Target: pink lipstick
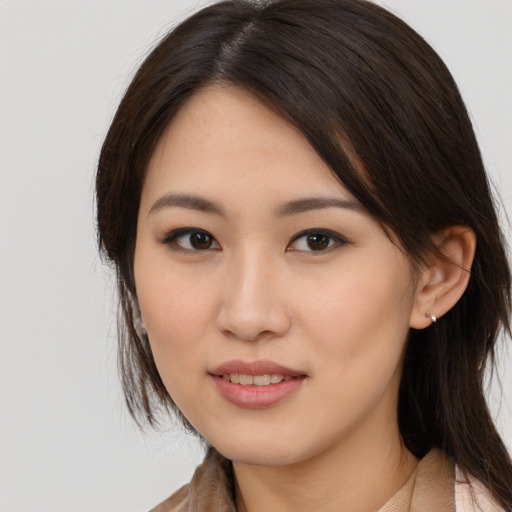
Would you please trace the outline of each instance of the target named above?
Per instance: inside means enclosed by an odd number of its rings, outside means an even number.
[[[269,407],[283,400],[300,388],[306,378],[306,374],[266,360],[248,362],[239,360],[233,360],[222,364],[209,374],[220,393],[224,398],[235,405],[245,408],[262,408]]]

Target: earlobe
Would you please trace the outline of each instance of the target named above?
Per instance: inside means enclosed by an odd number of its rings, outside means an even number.
[[[467,287],[471,274],[470,270],[472,265],[476,248],[476,237],[474,231],[466,226],[451,226],[430,237],[438,249],[426,257],[426,262],[421,271],[416,290],[414,303],[409,326],[416,329],[423,329],[434,323],[454,306],[462,296]]]

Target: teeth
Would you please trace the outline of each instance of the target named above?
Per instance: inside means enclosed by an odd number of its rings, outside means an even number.
[[[283,381],[289,381],[294,377],[288,376],[284,376],[280,374],[272,374],[252,375],[235,373],[233,374],[223,374],[222,377],[225,380],[235,384],[246,385],[267,386],[273,384],[277,384]]]
[[[270,385],[271,383],[271,376],[267,374],[268,375],[258,375],[253,377],[253,383],[258,386],[263,386]]]
[[[253,376],[252,375],[240,374],[239,377],[239,383],[242,385],[252,385],[254,382]]]

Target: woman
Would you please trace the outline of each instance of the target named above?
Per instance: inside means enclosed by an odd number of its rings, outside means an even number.
[[[134,418],[155,425],[160,415],[175,411],[187,426],[206,440],[210,450],[191,482],[154,510],[158,511],[191,510],[304,510],[397,511],[508,510],[512,508],[512,463],[489,415],[482,388],[483,373],[501,327],[509,332],[510,272],[482,161],[467,112],[449,72],[434,51],[408,25],[374,4],[359,0],[281,0],[257,3],[239,0],[217,3],[198,12],[168,34],[141,66],[120,105],[102,149],[96,178],[100,248],[117,269],[122,313],[119,352],[127,404]]]

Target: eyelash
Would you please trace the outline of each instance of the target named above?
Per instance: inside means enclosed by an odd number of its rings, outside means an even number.
[[[220,246],[213,236],[206,231],[198,228],[181,228],[171,232],[162,240],[162,244],[166,245],[175,251],[187,253],[198,253],[213,250],[221,250]],[[349,241],[337,233],[324,229],[308,229],[299,233],[292,238],[289,245],[309,235],[319,235],[328,238],[328,245],[324,248],[317,250],[292,249],[286,248],[286,252],[299,252],[324,254],[339,247],[350,243]],[[206,247],[202,249],[184,247],[176,242],[182,237],[190,236],[195,234],[207,236],[213,245],[217,244],[217,247]],[[188,242],[190,246],[190,237]]]

